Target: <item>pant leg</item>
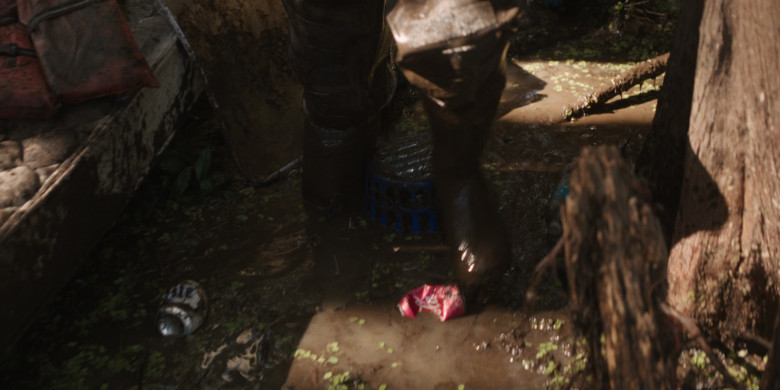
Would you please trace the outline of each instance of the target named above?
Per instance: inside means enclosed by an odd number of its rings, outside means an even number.
[[[302,110],[305,117],[304,134],[303,187],[304,199],[318,208],[340,207],[345,204],[358,202],[362,189],[365,162],[374,146],[379,124],[379,108],[387,98],[382,84],[386,81],[386,70],[383,59],[387,56],[387,46],[383,37],[384,27],[384,0],[284,0],[290,26],[289,59],[304,89]]]

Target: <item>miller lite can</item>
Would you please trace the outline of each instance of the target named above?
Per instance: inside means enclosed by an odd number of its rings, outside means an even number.
[[[190,280],[186,280],[171,288],[163,297],[163,301],[158,313],[157,324],[159,332],[164,336],[185,336],[190,334],[197,330],[204,321],[207,309],[207,304],[205,292],[201,286],[197,282]]]

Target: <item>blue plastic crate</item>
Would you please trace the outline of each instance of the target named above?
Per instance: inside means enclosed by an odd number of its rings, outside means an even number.
[[[399,180],[392,180],[375,173],[372,169],[368,169],[366,183],[366,193],[367,205],[371,218],[378,221],[384,226],[391,227],[399,232],[416,233],[425,233],[436,232],[440,229],[438,225],[439,211],[435,201],[433,181],[429,180],[404,182]]]

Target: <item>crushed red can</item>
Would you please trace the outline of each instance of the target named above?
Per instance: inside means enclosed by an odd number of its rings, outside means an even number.
[[[465,307],[463,299],[456,285],[427,285],[427,284],[410,291],[401,299],[398,305],[402,315],[413,319],[419,312],[430,312],[437,316],[442,321],[462,315],[465,311]]]

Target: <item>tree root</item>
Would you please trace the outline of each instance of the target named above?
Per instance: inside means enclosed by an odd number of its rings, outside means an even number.
[[[557,242],[553,248],[536,266],[532,274],[532,279],[525,295],[525,301],[523,304],[523,311],[528,312],[532,308],[536,301],[536,290],[543,277],[546,272],[554,267],[555,261],[554,261],[557,255],[563,247],[566,237],[562,236]]]
[[[660,303],[660,308],[666,315],[672,318],[688,332],[689,337],[695,341],[699,348],[706,353],[711,362],[729,384],[729,385],[738,390],[745,389],[744,385],[740,383],[730,374],[718,355],[716,355],[714,351],[707,342],[701,331],[695,321],[689,317],[684,315],[665,303]]]

